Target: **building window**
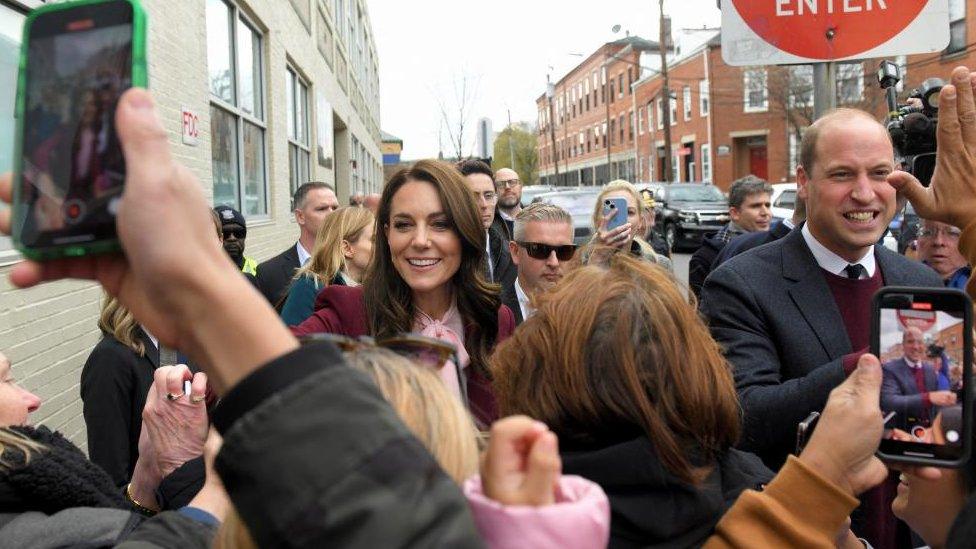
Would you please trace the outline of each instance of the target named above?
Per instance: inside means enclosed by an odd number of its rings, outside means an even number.
[[[710,152],[710,144],[701,144],[701,176],[703,181],[708,182],[712,181],[711,161]]]
[[[657,129],[663,129],[663,119],[662,98],[657,98],[656,103]]]
[[[907,72],[908,68],[907,63],[907,55],[896,56],[896,64],[899,66],[900,80],[896,85],[896,90],[899,94],[905,90],[905,83],[907,79]]]
[[[677,97],[670,97],[670,125],[672,126],[676,125],[677,121]]]
[[[789,105],[791,108],[798,107],[811,107],[813,104],[813,89],[814,85],[812,65],[798,65],[789,67]]]
[[[619,139],[618,143],[622,144],[624,141],[625,124],[624,120],[625,116],[621,113],[618,123]]]
[[[692,110],[692,95],[690,86],[685,86],[683,89],[683,98],[684,120],[688,122],[691,118]]]
[[[649,133],[653,131],[654,126],[653,125],[653,107],[651,102],[648,102],[646,106],[647,122],[647,128]]]
[[[965,0],[949,0],[950,42],[944,53],[949,54],[963,51],[967,48],[966,39],[966,23],[965,19],[966,11],[966,4]]]
[[[610,92],[609,90],[610,97],[610,103],[612,104],[615,100],[616,93],[615,92],[615,81],[611,79],[610,84]]]
[[[246,216],[267,216],[267,186],[265,152],[264,80],[262,58],[262,37],[235,6],[221,0],[206,0],[208,64],[211,98],[210,110],[211,122],[213,187],[213,203],[229,205],[238,209]]]
[[[622,73],[618,75],[617,83],[618,93],[618,98],[622,98],[624,93],[623,79],[623,75]]]
[[[836,77],[838,104],[848,104],[860,102],[863,97],[864,79],[863,64],[859,63],[845,63],[838,64],[836,68],[837,72]]]
[[[287,79],[286,83],[288,130],[290,189],[292,194],[301,185],[310,180],[309,110],[308,93],[308,84],[294,71],[289,67],[286,71]]]
[[[616,120],[611,118],[610,123],[610,145],[612,146],[614,142],[614,135],[616,132]]]
[[[639,106],[638,111],[638,134],[643,136],[644,132],[644,108]]]
[[[699,82],[699,101],[700,117],[708,116],[710,107],[709,102],[709,84],[707,79],[704,79]]]
[[[633,142],[634,134],[634,115],[633,111],[628,111],[628,140]]]
[[[678,154],[674,153],[671,160],[671,177],[670,181],[675,182],[680,181],[680,169],[679,160],[680,158]]]
[[[743,69],[744,107],[744,112],[765,112],[768,108],[768,98],[766,82],[766,70],[763,68]]]

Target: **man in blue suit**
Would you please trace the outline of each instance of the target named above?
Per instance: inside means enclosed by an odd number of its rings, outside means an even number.
[[[902,341],[903,357],[883,364],[883,381],[881,395],[881,408],[886,413],[893,411],[897,414],[887,425],[909,432],[917,425],[929,427],[937,412],[937,407],[952,406],[956,401],[956,395],[950,390],[939,390],[938,377],[933,365],[924,361],[926,347],[921,329],[910,327],[904,331]]]

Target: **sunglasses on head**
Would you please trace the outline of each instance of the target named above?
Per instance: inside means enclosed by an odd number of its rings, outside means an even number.
[[[559,261],[568,261],[574,256],[577,246],[575,245],[566,245],[554,246],[546,244],[531,242],[526,242],[518,241],[517,244],[526,250],[527,254],[533,259],[542,260],[548,259],[554,251]]]

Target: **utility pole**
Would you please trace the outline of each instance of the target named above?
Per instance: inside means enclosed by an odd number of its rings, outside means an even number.
[[[553,163],[555,185],[558,185],[559,176],[557,154],[555,134],[555,119],[553,105],[553,97],[555,93],[555,87],[550,81],[549,75],[547,73],[547,84],[546,95],[548,100],[549,118],[549,125],[551,144],[551,151],[550,158]]]
[[[663,181],[671,182],[672,174],[672,168],[671,164],[672,158],[670,121],[671,94],[669,83],[667,59],[667,33],[666,24],[667,20],[664,13],[664,0],[659,0],[659,9],[660,13],[659,22],[660,27],[659,40],[659,48],[661,59],[662,95],[662,119],[664,143]]]
[[[814,120],[819,118],[828,111],[836,107],[836,64],[832,62],[813,63],[814,97]]]
[[[514,147],[513,142],[514,134],[514,130],[512,126],[511,115],[510,109],[507,110],[508,122],[509,134],[508,139],[509,143],[510,161],[511,165],[510,168],[517,171],[516,167],[516,163],[514,153]]]

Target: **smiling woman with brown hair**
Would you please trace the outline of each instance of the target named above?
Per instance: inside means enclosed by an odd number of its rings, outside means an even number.
[[[457,379],[452,365],[445,365],[440,372],[442,378],[459,396],[465,384],[471,411],[482,428],[498,417],[487,367],[488,357],[497,342],[507,338],[514,328],[514,315],[500,301],[498,287],[485,280],[485,234],[476,205],[459,172],[448,164],[434,160],[423,160],[396,173],[385,186],[378,209],[373,259],[365,276],[364,286],[357,288],[329,286],[318,295],[315,314],[291,330],[297,335],[326,332],[355,337],[367,335],[382,339],[409,332],[443,340],[456,346],[465,380]]]
[[[525,414],[545,423],[560,439],[564,473],[581,475],[601,485],[611,500],[611,546],[693,546],[704,542],[723,513],[742,490],[770,480],[771,474],[756,457],[732,449],[740,430],[738,403],[730,370],[707,329],[666,272],[628,254],[611,254],[607,266],[585,265],[566,276],[552,291],[539,297],[537,314],[524,322],[510,340],[499,346],[492,360],[496,391],[502,414]]]

